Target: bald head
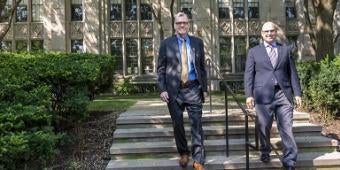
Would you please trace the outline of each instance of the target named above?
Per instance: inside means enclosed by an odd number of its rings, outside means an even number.
[[[277,25],[275,23],[268,21],[270,22],[265,22],[262,27],[261,31],[264,31],[273,29],[277,30]]]
[[[261,35],[264,41],[268,43],[269,44],[273,44],[271,43],[275,42],[277,34],[277,25],[275,23],[271,22],[267,22],[263,24],[261,31]]]

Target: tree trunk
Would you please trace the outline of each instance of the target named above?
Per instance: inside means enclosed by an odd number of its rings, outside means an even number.
[[[152,6],[152,12],[155,19],[156,20],[160,35],[160,40],[161,42],[164,38],[164,31],[162,23],[162,15],[161,11],[162,9],[161,0],[159,0],[153,5]]]
[[[316,11],[316,61],[319,61],[328,55],[329,57],[334,58],[334,46],[333,42],[334,36],[333,23],[334,13],[336,8],[337,0],[313,0]]]
[[[310,37],[312,47],[315,52],[316,50],[316,34],[315,36],[316,32],[314,28],[313,29],[313,24],[310,18],[311,13],[316,11],[315,10],[314,8],[314,11],[310,11],[309,6],[309,1],[311,0],[304,0],[304,16],[307,28],[307,31]]]
[[[172,0],[170,5],[170,9],[172,24],[171,23],[172,27],[172,32],[174,35],[175,31],[174,24],[175,20],[174,16],[174,12],[173,9],[174,11],[174,6],[175,0]]]

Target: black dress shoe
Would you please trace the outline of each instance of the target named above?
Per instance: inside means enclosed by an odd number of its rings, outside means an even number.
[[[285,166],[285,170],[295,170],[295,167],[289,166]]]
[[[262,154],[260,159],[263,163],[267,163],[270,162],[270,155],[268,154]]]

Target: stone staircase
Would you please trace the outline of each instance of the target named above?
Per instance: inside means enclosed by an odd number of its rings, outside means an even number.
[[[178,156],[176,149],[170,117],[166,105],[158,100],[153,99],[140,101],[127,111],[121,114],[117,120],[117,128],[114,133],[114,140],[110,150],[112,157],[106,169],[123,170],[183,170],[178,165]],[[225,136],[225,119],[223,101],[214,98],[213,103],[213,113],[208,112],[209,108],[206,104],[204,107],[203,120],[203,127],[205,135],[206,159],[206,169],[210,170],[221,169],[245,169],[246,165],[246,159],[244,141],[244,117],[240,109],[232,105],[229,111],[229,157],[225,156],[226,145]],[[320,126],[309,123],[309,113],[294,112],[294,133],[299,150],[299,155],[297,165],[297,169],[340,169],[340,154],[337,150],[339,147],[338,141],[321,135],[321,128]],[[254,150],[250,149],[250,169],[283,169],[279,159],[281,154],[281,144],[275,122],[274,121],[271,141],[273,149],[271,162],[265,164],[259,161],[259,152]],[[254,143],[254,121],[250,120],[249,127],[250,137],[250,141]],[[186,123],[186,134],[190,146],[190,127]],[[188,118],[185,112],[185,120],[188,124]],[[184,169],[191,170],[191,165]],[[190,161],[189,165],[193,164]]]

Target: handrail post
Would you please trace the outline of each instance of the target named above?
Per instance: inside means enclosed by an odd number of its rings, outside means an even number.
[[[209,65],[208,63],[209,67],[209,78],[210,76],[209,83],[209,93],[210,107],[210,114],[212,114],[212,101],[211,86],[211,81],[212,83],[211,79],[212,75],[211,76],[212,72],[212,62],[209,60],[208,59]]]
[[[225,85],[225,91],[224,89],[225,93],[225,123],[226,121],[225,125],[226,127],[225,126],[225,131],[226,147],[226,157],[229,157],[229,130],[228,115],[228,92],[227,85]]]
[[[258,122],[258,118],[256,115],[255,120],[255,149],[258,150],[259,150],[259,136],[257,135],[259,135],[258,131],[259,132],[257,124]]]
[[[246,154],[246,170],[249,170],[249,149],[250,145],[249,140],[249,135],[248,131],[249,133],[248,124],[248,111],[246,111],[245,118],[245,140],[246,146],[245,144]]]

